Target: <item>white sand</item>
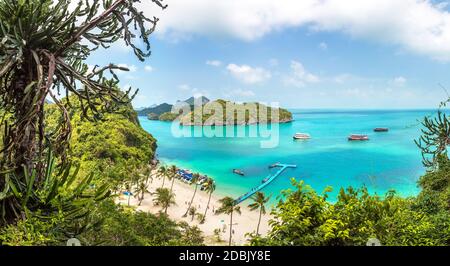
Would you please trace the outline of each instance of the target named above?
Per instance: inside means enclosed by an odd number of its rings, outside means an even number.
[[[229,215],[224,214],[214,215],[213,210],[217,210],[220,206],[219,197],[213,193],[211,200],[209,209],[204,224],[200,224],[196,216],[192,222],[190,216],[186,217],[182,217],[186,210],[194,192],[194,185],[189,185],[176,178],[173,188],[175,196],[176,205],[173,205],[168,208],[168,215],[173,219],[177,221],[185,221],[192,225],[197,225],[204,234],[206,245],[227,245],[229,237],[229,227],[230,219]],[[246,233],[256,232],[259,215],[259,211],[250,211],[248,206],[253,201],[249,199],[240,204],[241,210],[241,215],[233,214],[233,228],[234,233],[232,237],[232,245],[243,245],[247,243]],[[137,207],[137,210],[147,211],[156,214],[161,210],[161,206],[154,206],[153,201],[153,196],[147,193],[140,207],[138,205],[138,200],[132,196],[130,200],[130,205]],[[201,191],[199,186],[192,206],[196,207],[198,213],[204,214],[209,195],[205,192]],[[267,214],[262,216],[259,233],[264,236],[268,230],[268,220],[270,219],[269,208],[270,207],[266,206]],[[161,185],[163,180],[155,177],[147,189],[151,192],[155,192]],[[217,242],[214,233],[214,229],[221,229],[221,235],[222,242]],[[122,194],[118,202],[121,204],[128,204],[128,197]],[[164,187],[170,189],[171,182],[166,178]]]

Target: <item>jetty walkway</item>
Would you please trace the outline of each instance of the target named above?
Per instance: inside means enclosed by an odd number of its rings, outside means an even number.
[[[235,202],[236,205],[244,201],[250,197],[258,191],[263,189],[263,188],[269,184],[285,170],[288,168],[295,168],[298,166],[294,165],[283,164],[278,163],[272,166],[278,168],[279,168],[274,174],[270,176],[263,180],[262,184],[250,190],[250,191],[236,199]]]

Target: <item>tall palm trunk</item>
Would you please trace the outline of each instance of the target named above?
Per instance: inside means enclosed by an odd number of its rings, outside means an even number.
[[[140,206],[141,205],[143,200],[144,200],[144,196],[145,190],[144,188],[141,192],[141,194],[139,198],[139,202],[138,206]]]
[[[163,181],[161,187],[162,189],[164,187],[165,181],[166,176],[164,174],[163,176]]]
[[[168,209],[169,205],[170,204],[165,204],[165,206],[164,213],[167,214]]]
[[[175,179],[175,177],[172,177],[171,187],[170,188],[170,192],[172,192]]]
[[[260,208],[259,217],[258,223],[257,226],[256,235],[259,235],[260,221],[261,223],[262,213],[262,208]]]
[[[231,211],[230,216],[230,226],[229,231],[230,229],[229,238],[229,246],[231,246],[232,237],[232,233],[233,217],[233,211]]]
[[[202,218],[202,223],[205,221],[207,212],[208,211],[211,198],[212,194],[212,190],[209,194],[208,202],[207,203],[204,214]]]
[[[198,185],[196,184],[194,192],[188,207],[184,215],[182,216],[185,217],[186,217],[189,211],[189,208],[190,210],[192,204],[197,191]]]

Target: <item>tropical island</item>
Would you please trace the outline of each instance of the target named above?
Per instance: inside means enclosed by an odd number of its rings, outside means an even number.
[[[219,100],[213,101],[194,108],[194,110],[185,115],[181,116],[179,119],[181,125],[189,126],[193,125],[212,126],[237,125],[250,125],[262,123],[287,123],[292,121],[292,113],[285,109],[281,108],[276,108],[276,110],[263,104],[257,103],[236,103],[220,99]],[[279,114],[276,118],[271,116],[274,111]],[[262,109],[264,109],[263,113],[267,115],[261,116]],[[238,114],[243,115],[240,118]]]
[[[194,97],[184,102],[178,102],[177,104],[187,103],[192,111],[186,114],[181,113],[179,114],[167,110],[174,107],[165,103],[152,108],[147,108],[137,112],[140,115],[146,115],[149,120],[171,121],[178,120],[181,125],[188,126],[196,125],[209,126],[238,125],[250,125],[262,123],[287,123],[292,121],[292,113],[283,108],[276,108],[276,110],[261,103],[236,103],[221,99],[213,101],[202,101],[201,107],[193,104]],[[271,114],[276,111],[277,117],[273,119]],[[260,117],[262,111],[268,115]],[[240,118],[238,114],[243,114]],[[181,110],[181,105],[179,105]]]

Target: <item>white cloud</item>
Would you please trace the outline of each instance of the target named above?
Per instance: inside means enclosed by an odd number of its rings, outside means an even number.
[[[269,33],[291,27],[306,27],[313,31],[326,31],[341,32],[357,38],[367,39],[384,43],[397,45],[406,50],[426,55],[439,60],[450,61],[450,13],[445,10],[446,5],[441,3],[436,4],[428,0],[306,0],[299,1],[291,0],[248,0],[244,1],[238,0],[170,0],[168,9],[162,11],[151,2],[143,4],[148,15],[156,15],[161,18],[157,30],[158,36],[190,36],[194,35],[215,36],[229,36],[248,41],[256,40]]]
[[[323,42],[322,42],[317,46],[322,50],[327,50],[328,48],[328,47],[327,43]]]
[[[218,60],[210,60],[206,61],[206,64],[212,66],[218,67],[222,65],[222,62]]]
[[[299,87],[303,87],[307,83],[316,83],[320,81],[319,77],[313,74],[308,72],[300,62],[296,61],[291,61],[291,66],[290,64],[291,71],[290,75],[285,77],[284,80],[285,85]]]
[[[271,78],[271,73],[263,68],[257,67],[252,67],[247,65],[243,65],[229,64],[227,67],[227,69],[232,76],[241,81],[248,84],[252,84],[261,83]]]
[[[405,85],[405,84],[407,81],[407,79],[402,76],[397,76],[399,77],[395,77],[392,82],[393,84],[397,86],[401,86]]]
[[[144,68],[145,71],[148,72],[153,72],[155,70],[154,67],[150,66],[151,65],[146,65]]]

